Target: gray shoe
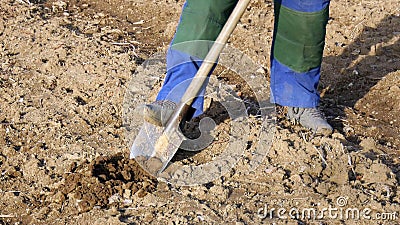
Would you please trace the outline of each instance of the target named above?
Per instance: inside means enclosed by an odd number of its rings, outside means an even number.
[[[287,116],[289,119],[299,123],[303,126],[313,131],[318,135],[322,135],[327,136],[331,134],[333,130],[333,129],[328,123],[323,115],[321,111],[320,111],[316,108],[306,108],[292,107],[288,107],[288,112]]]
[[[147,104],[143,106],[143,116],[144,120],[148,122],[157,126],[165,126],[169,119],[173,113],[177,105],[173,102],[169,100],[160,100],[154,102],[150,104]]]

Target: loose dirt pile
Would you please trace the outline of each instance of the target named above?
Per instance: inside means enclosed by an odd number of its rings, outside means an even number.
[[[258,135],[261,126],[252,94],[242,85],[235,86],[234,90],[245,102],[251,115],[244,155],[228,173],[206,184],[190,187],[181,187],[160,182],[143,171],[135,161],[128,159],[130,139],[123,137],[128,126],[123,119],[123,101],[138,66],[153,53],[165,48],[172,37],[183,1],[151,1],[121,0],[108,2],[87,0],[55,1],[26,1],[0,0],[0,171],[0,224],[219,224],[223,223],[244,224],[399,224],[400,191],[398,187],[400,179],[399,137],[400,93],[400,6],[397,0],[379,1],[332,1],[328,28],[321,83],[322,107],[335,131],[331,137],[315,137],[309,132],[286,121],[279,111],[272,147],[257,170],[248,170],[259,141]],[[253,1],[230,40],[231,44],[263,66],[267,80],[273,21],[273,4],[269,1]],[[216,118],[216,128],[212,133],[215,139],[212,146],[198,153],[179,151],[173,161],[186,165],[195,165],[211,161],[223,153],[229,139],[230,121],[221,105],[211,99],[207,116]],[[318,218],[279,219],[276,211],[271,214],[270,209],[309,209],[321,210],[334,206],[344,211],[350,208],[359,210],[370,209],[371,219],[337,218],[328,217]],[[220,73],[217,78],[232,83],[238,82],[234,77]],[[377,219],[379,213],[385,213],[387,220]],[[161,74],[156,85],[163,83]],[[142,93],[144,101],[149,93]]]

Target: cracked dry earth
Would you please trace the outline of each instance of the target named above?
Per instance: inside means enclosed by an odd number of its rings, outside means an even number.
[[[125,0],[107,1],[81,0],[59,1],[26,1],[0,0],[0,218],[0,224],[336,224],[399,224],[400,194],[399,186],[400,172],[399,143],[400,125],[400,4],[398,0],[376,1],[368,0],[332,1],[324,54],[323,71],[320,87],[322,99],[321,107],[336,130],[331,137],[313,137],[309,132],[291,124],[278,111],[276,128],[271,147],[261,165],[251,172],[247,170],[251,155],[246,153],[255,149],[259,141],[260,117],[253,116],[246,147],[246,152],[237,165],[224,175],[206,184],[189,187],[182,187],[161,182],[149,175],[134,161],[128,159],[129,147],[126,140],[123,107],[124,96],[135,79],[136,68],[157,51],[165,49],[171,39],[178,20],[183,1],[149,1]],[[229,42],[264,68],[267,81],[273,20],[273,8],[272,1],[252,1]],[[199,164],[212,160],[227,148],[224,141],[229,135],[229,120],[220,105],[214,102],[209,105],[208,116],[218,121],[213,145],[196,154],[179,150],[174,160],[187,164]],[[333,206],[344,211],[349,208],[370,209],[369,218],[324,217],[320,218],[301,218],[301,209],[314,209],[319,211]],[[217,79],[229,81],[251,111],[256,104],[251,103],[251,92],[228,74],[216,74]],[[300,209],[300,218],[280,218],[276,211],[270,213],[271,208]],[[154,89],[158,88],[163,78],[161,74]]]

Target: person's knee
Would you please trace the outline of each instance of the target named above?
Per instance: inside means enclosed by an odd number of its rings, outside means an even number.
[[[286,2],[284,0],[275,2],[275,28],[273,54],[276,60],[297,72],[306,72],[313,68],[320,66],[323,52],[326,26],[329,16],[329,9],[328,5],[318,11],[312,12],[307,12],[297,11],[295,8],[294,2],[301,2],[299,1],[290,1],[289,5],[282,5]],[[317,1],[307,0],[303,2],[318,2],[322,5],[323,0]],[[286,54],[288,49],[290,49],[290,54]]]
[[[219,1],[211,0],[188,0],[185,4],[177,30],[172,43],[172,48],[196,57],[200,59],[204,59],[212,45],[222,29],[226,21],[229,17],[237,1],[235,0],[217,0]]]
[[[238,0],[187,0],[187,4],[184,10],[184,13],[192,14],[198,17],[207,19],[209,22],[213,22],[223,26],[229,17]]]

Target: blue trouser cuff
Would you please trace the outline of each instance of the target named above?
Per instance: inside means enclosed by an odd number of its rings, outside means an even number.
[[[303,107],[317,107],[320,99],[317,89],[318,84],[320,76],[320,67],[315,68],[309,71],[303,73],[299,73],[292,70],[288,67],[280,63],[276,60],[272,58],[271,65],[271,102],[284,106]]]
[[[167,71],[163,86],[157,96],[156,100],[169,100],[174,102],[179,103],[186,90],[187,89],[202,63],[202,61],[193,57],[183,52],[169,48],[167,54]],[[192,106],[195,110],[193,117],[197,117],[203,113],[203,106],[205,90],[205,85],[199,95],[193,101]]]

